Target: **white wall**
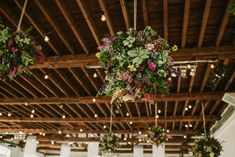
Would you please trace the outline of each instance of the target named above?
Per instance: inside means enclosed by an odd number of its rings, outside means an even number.
[[[17,147],[8,147],[9,144],[1,144],[2,146],[6,146],[7,148],[11,150],[11,154],[10,157],[23,157],[23,148]],[[40,153],[36,153],[36,156],[39,157],[44,157],[44,155]]]
[[[233,113],[229,118],[222,126],[220,129],[215,132],[214,136],[220,140],[221,142],[222,140],[223,150],[224,150],[221,155],[221,157],[234,157],[235,155],[235,113]]]

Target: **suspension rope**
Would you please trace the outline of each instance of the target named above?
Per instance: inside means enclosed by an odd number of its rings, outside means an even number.
[[[21,31],[20,30],[20,29],[24,15],[28,1],[29,0],[25,0],[22,10],[21,14],[17,28],[17,32]]]
[[[137,25],[136,27],[137,23],[137,0],[134,0],[134,28],[136,31]]]
[[[109,132],[111,135],[112,131],[112,122],[113,108],[113,104],[111,104],[111,108],[110,111],[111,109],[110,114],[111,112],[110,119],[110,127]]]
[[[203,120],[203,125],[205,137],[207,136],[206,127],[205,113],[204,108],[204,104],[202,100],[201,103],[202,112]]]

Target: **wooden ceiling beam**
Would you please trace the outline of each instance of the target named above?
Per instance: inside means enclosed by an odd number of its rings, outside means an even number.
[[[212,47],[208,48],[200,48],[202,49],[194,48],[182,49],[177,52],[178,53],[173,53],[171,54],[172,58],[176,61],[188,60],[201,59],[217,59],[218,57],[221,59],[235,59],[235,50],[234,46],[225,46],[224,48],[220,47],[221,48],[216,48]],[[92,54],[93,55],[70,55],[58,56],[48,57],[41,63],[36,64],[35,63],[34,68],[60,68],[81,67],[85,67],[87,66],[98,65],[98,60],[96,56]]]
[[[148,26],[148,22],[149,24],[148,19],[148,13],[146,0],[142,0],[142,8],[144,23],[145,27]]]
[[[77,4],[79,7],[84,17],[91,32],[95,40],[97,45],[100,45],[101,44],[99,38],[96,27],[95,26],[94,22],[91,17],[90,12],[89,14],[88,9],[85,4],[84,0],[76,0]]]
[[[105,0],[98,0],[98,2],[102,10],[103,11],[106,18],[106,20],[105,20],[109,29],[111,36],[114,36],[114,31],[110,16],[107,8],[105,2]]]
[[[202,46],[205,33],[207,23],[210,11],[211,3],[212,5],[212,0],[206,0],[205,8],[204,9],[204,13],[203,15],[201,27],[199,37],[198,44],[198,48],[201,48]]]
[[[216,40],[215,46],[217,46],[217,48],[220,44],[222,40],[222,38],[224,34],[226,27],[227,24],[230,16],[230,12],[228,11],[231,6],[234,2],[234,0],[228,0],[226,8],[224,14],[221,24],[219,28],[219,29]]]
[[[79,123],[108,123],[110,122],[110,118],[108,117],[102,118],[98,117],[100,118],[25,118],[5,117],[1,117],[0,120],[0,122],[16,122],[20,123],[20,122],[24,123],[27,122],[31,122],[54,123],[66,123],[70,122]],[[155,122],[155,117],[116,117],[111,121],[114,123],[128,123],[131,121],[134,123],[150,123]],[[174,122],[172,121],[179,122],[185,122],[196,121],[200,121],[202,120],[200,116],[193,116],[195,117],[187,116],[174,116],[176,117],[170,116],[169,116],[162,118],[158,118],[158,122]],[[219,119],[221,117],[211,116],[207,116],[206,119],[206,121],[214,121]]]
[[[75,36],[77,40],[80,44],[82,48],[86,54],[89,54],[89,52],[82,36],[81,37],[81,33],[80,33],[78,28],[69,11],[65,6],[64,2],[59,0],[56,0],[55,2],[59,8],[64,17],[72,31]]]
[[[120,0],[120,4],[122,9],[122,13],[125,21],[127,31],[130,27],[130,21],[128,11],[126,4],[126,0]]]
[[[45,8],[42,1],[34,0],[35,3],[46,18],[53,28],[61,40],[65,45],[70,52],[70,53],[75,54],[75,52],[69,41],[67,40],[65,34],[62,32],[64,32],[59,26],[56,21],[50,13]]]
[[[25,104],[26,102],[32,105],[35,104],[49,104],[68,103],[84,103],[93,104],[93,97],[87,96],[89,97],[80,97],[76,98],[66,97],[53,98],[55,97],[47,98],[4,98],[0,98],[0,105],[12,105]],[[165,97],[161,97],[157,95],[156,96],[157,101],[184,101],[186,98],[188,101],[193,100],[199,100],[197,99],[204,100],[214,100],[221,99],[224,94],[224,92],[203,92],[199,93],[172,93]],[[110,103],[111,98],[106,96],[100,96],[96,97],[96,103]],[[138,99],[137,102],[145,102],[144,100],[140,99]]]
[[[164,26],[163,24],[164,30],[164,37],[167,41],[168,39],[168,0],[163,0],[163,15],[164,19],[163,17],[164,24],[163,22]]]
[[[185,0],[184,11],[183,27],[182,34],[181,43],[181,47],[184,48],[185,48],[186,44],[187,34],[188,25],[189,21],[190,4],[190,0]]]

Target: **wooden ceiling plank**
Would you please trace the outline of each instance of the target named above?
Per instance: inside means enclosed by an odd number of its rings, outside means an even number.
[[[234,70],[228,81],[227,80],[227,84],[225,86],[224,90],[227,91],[233,82],[235,78],[235,72]]]
[[[21,96],[26,97],[27,97],[23,92],[19,91],[20,90],[16,88],[7,81],[3,81],[1,82],[5,84],[9,87],[8,88],[14,89],[13,90],[21,95]],[[8,91],[10,89],[4,89],[4,91]],[[14,96],[15,97],[17,97],[15,93]],[[2,86],[2,88],[3,88],[3,87]]]
[[[164,20],[163,24],[165,25],[163,25],[164,29],[164,37],[167,41],[168,39],[168,0],[163,0],[163,22]]]
[[[138,102],[134,102],[137,112],[138,116],[141,117],[141,115],[138,104],[136,103]]]
[[[88,9],[85,4],[84,0],[76,0],[77,3],[84,17],[91,32],[95,40],[97,45],[99,46],[101,44],[98,36],[97,30],[93,21],[89,12],[88,13]]]
[[[145,27],[148,26],[148,22],[149,24],[148,19],[148,12],[146,0],[142,0],[142,8],[144,23]]]
[[[174,112],[173,110],[173,115],[175,118],[176,114],[178,105],[178,101],[175,101]],[[172,124],[172,128],[174,131],[175,127],[175,122],[173,122]]]
[[[77,76],[71,68],[68,68],[69,71],[76,80],[88,94],[90,97],[92,95],[90,91],[84,84],[81,79]]]
[[[228,22],[230,16],[230,12],[228,11],[230,7],[234,2],[234,0],[228,0],[227,2],[227,6],[225,10],[224,15],[222,19],[221,25],[220,25],[216,40],[215,46],[217,47],[221,44],[222,38],[224,34],[226,26]]]
[[[48,80],[50,80],[60,91],[61,92],[66,96],[68,96],[68,95],[63,88],[59,85],[58,84],[52,77],[53,76],[49,76]],[[47,74],[47,75],[49,74],[42,69],[39,70],[45,75]]]
[[[10,98],[12,99],[6,98],[0,98],[0,105],[16,105],[22,103],[22,104],[26,102],[30,103],[31,105],[38,104],[52,104],[71,103],[83,103],[94,104],[94,103],[91,96],[87,96],[85,97],[76,97],[78,98],[70,97],[60,97],[40,98],[36,98],[38,97],[32,98]],[[200,92],[196,93],[172,93],[165,97],[161,97],[157,95],[156,96],[157,101],[159,102],[168,101],[185,101],[185,99],[189,101],[196,100],[215,100],[223,98],[224,92],[206,92],[198,93]],[[111,98],[106,96],[97,96],[96,99],[96,103],[102,103],[100,104],[106,103],[110,103]],[[146,102],[142,99],[138,99],[135,101],[140,102]],[[127,108],[127,110],[131,115],[130,109]],[[125,105],[127,103],[126,101]]]
[[[78,28],[69,11],[65,6],[64,2],[59,0],[56,0],[55,2],[59,8],[61,12],[66,20],[71,29],[77,40],[80,44],[82,48],[86,54],[89,54],[89,52],[85,43],[84,44],[84,40],[80,33]]]
[[[203,92],[207,83],[211,69],[210,66],[210,65],[208,62],[205,73],[204,74],[203,80],[200,88],[200,92]]]
[[[187,34],[188,25],[189,21],[190,5],[190,0],[185,0],[184,13],[183,26],[181,43],[181,47],[184,48],[185,48],[186,44]]]
[[[97,86],[91,78],[85,68],[81,68],[85,75],[87,77],[91,84],[98,93],[99,90]]]
[[[46,10],[42,3],[42,1],[34,0],[35,3],[46,18],[53,28],[59,37],[65,45],[70,52],[70,53],[75,54],[75,51],[74,50],[67,39],[66,40],[66,36],[61,32],[65,32],[63,31],[62,30],[56,22],[56,20],[49,14],[48,10]]]
[[[122,13],[125,21],[127,31],[130,27],[130,21],[128,11],[126,4],[126,0],[120,0],[120,4],[122,9]]]
[[[203,43],[205,33],[206,29],[206,27],[210,11],[211,3],[212,5],[212,0],[206,0],[206,4],[205,4],[203,16],[202,21],[200,32],[199,37],[198,44],[198,48],[201,48]]]
[[[114,36],[114,31],[110,16],[106,5],[104,0],[98,0],[98,2],[102,10],[103,11],[106,18],[106,20],[105,20],[109,29],[111,36]]]
[[[65,123],[70,122],[87,123],[85,122],[94,123],[108,123],[110,122],[110,118],[108,117],[102,117],[94,118],[96,117],[80,118],[26,118],[8,117],[2,117],[0,120],[0,122],[6,122],[4,121],[13,122],[36,122],[55,123]],[[150,123],[155,122],[155,118],[153,117],[117,117],[113,118],[113,123],[124,123],[132,121],[132,122],[145,123],[149,122]],[[201,116],[202,115],[198,116],[193,116],[195,117],[187,116],[178,116],[174,117],[172,116],[162,117],[158,118],[158,122],[171,122],[173,121],[178,122],[182,121],[183,122],[194,121],[198,121],[198,120],[202,121]],[[219,120],[220,118],[220,116],[206,116],[206,121],[212,121]]]
[[[19,86],[31,95],[31,96],[36,97],[38,96],[36,94],[32,92],[33,91],[25,87],[25,85],[24,85],[16,79],[13,79],[12,81],[19,85]]]
[[[147,116],[150,116],[148,105],[148,103],[146,101],[145,104],[146,112]]]
[[[45,31],[42,31],[42,27],[40,27],[38,22],[31,16],[30,15],[27,11],[27,9],[24,14],[26,17],[30,22],[34,28],[35,28],[42,38],[44,38],[45,34]],[[53,51],[55,53],[58,55],[60,55],[59,51],[58,50],[51,42],[50,40],[48,43],[47,41],[47,43]],[[22,6],[21,5],[18,1],[19,0],[14,0],[14,1],[16,4],[18,8],[22,10]]]
[[[169,102],[165,101],[164,108],[164,118],[168,117],[167,116],[167,109],[168,103]],[[167,122],[165,122],[165,129],[167,129]],[[158,112],[157,110],[156,112]]]
[[[221,100],[217,100],[213,105],[213,106],[210,111],[209,114],[210,115],[212,115],[218,106],[220,104]]]

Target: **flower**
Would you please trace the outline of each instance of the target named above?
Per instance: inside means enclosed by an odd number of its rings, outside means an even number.
[[[13,40],[11,39],[9,40],[8,41],[8,47],[11,47],[13,44]]]
[[[29,67],[30,66],[26,66],[23,68],[25,72],[28,72],[30,70]]]
[[[175,44],[172,48],[172,51],[177,51],[178,50],[178,46],[176,45]]]
[[[145,47],[148,51],[152,51],[154,48],[154,44],[146,44]]]
[[[151,41],[152,38],[149,34],[146,39],[149,41]]]
[[[149,61],[148,61],[147,65],[148,63],[148,67],[152,72],[155,71],[156,67],[156,66],[153,62]]]
[[[13,53],[17,53],[18,49],[14,47],[12,47],[11,50]]]
[[[101,53],[102,52],[97,52],[96,55],[96,57],[100,59]]]
[[[142,88],[142,84],[137,84],[135,88],[137,90],[143,89]]]
[[[37,54],[36,57],[36,61],[39,62],[43,61],[44,57],[41,55]]]
[[[127,80],[130,84],[133,80],[132,75],[130,72],[127,72],[124,77],[124,80]]]
[[[14,66],[16,67],[13,67],[12,72],[14,75],[15,75],[18,70],[18,66]]]

